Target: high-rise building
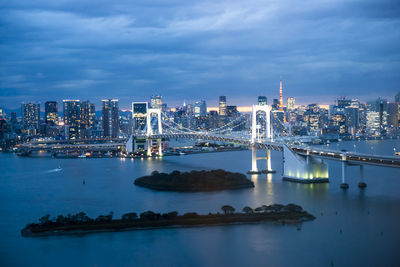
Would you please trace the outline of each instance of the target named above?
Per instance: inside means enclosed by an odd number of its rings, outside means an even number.
[[[366,114],[366,126],[367,134],[371,136],[379,136],[380,134],[380,127],[379,116],[379,112],[368,110]]]
[[[79,139],[81,136],[81,104],[80,100],[63,100],[63,113],[64,119],[65,135],[67,139]]]
[[[290,111],[291,110],[295,109],[295,97],[288,97],[287,100],[287,107]]]
[[[258,96],[258,105],[262,106],[267,105],[267,97],[265,96]]]
[[[387,122],[388,116],[387,112],[388,108],[387,100],[385,99],[378,98],[377,100],[367,102],[367,110],[366,115],[367,123],[366,128],[367,126],[367,133],[370,135],[385,135],[387,130]]]
[[[395,96],[395,103],[400,103],[400,92],[398,92]]]
[[[146,122],[148,107],[148,103],[146,102],[132,102],[132,111],[133,129],[133,133],[136,134],[141,134],[145,133],[146,127]]]
[[[226,96],[220,96],[219,99],[219,115],[222,116],[226,116],[227,114],[227,107]]]
[[[193,104],[187,104],[186,109],[186,115],[190,116],[194,116],[194,108]]]
[[[81,125],[83,129],[94,127],[95,123],[95,105],[88,100],[87,101],[83,101],[81,104]]]
[[[38,130],[39,130],[40,112],[40,104],[37,104],[29,103],[27,104],[22,104],[22,105],[23,127],[25,131],[29,133],[30,134],[37,134]]]
[[[10,120],[12,124],[18,123],[17,122],[17,116],[16,112],[11,112],[11,116]]]
[[[278,110],[279,108],[279,100],[277,99],[273,99],[272,108],[274,110]]]
[[[135,135],[146,134],[148,105],[148,103],[146,102],[132,102],[132,127],[133,127],[132,131],[133,135]],[[132,145],[133,151],[139,151],[143,152],[147,149],[146,144],[146,139],[141,139],[133,138],[133,142]]]
[[[196,118],[201,117],[206,117],[207,115],[207,107],[205,99],[200,101],[196,101],[194,105],[194,115]]]
[[[227,106],[227,116],[231,117],[235,117],[238,116],[239,112],[238,114],[237,106]]]
[[[56,101],[48,101],[46,102],[45,103],[45,121],[48,126],[53,126],[57,124],[58,122],[58,102]]]
[[[119,110],[118,99],[106,99],[101,101],[103,102],[102,114],[103,136],[106,137],[117,138],[119,134]]]
[[[90,138],[92,137],[95,125],[95,105],[88,100],[86,101],[81,102],[80,109],[80,120],[81,138]]]
[[[396,128],[396,129],[399,128],[399,122],[400,118],[399,116],[400,104],[398,103],[389,103],[388,106],[388,121],[389,125],[390,125]]]
[[[162,99],[161,95],[152,95],[151,98],[151,108],[157,108],[161,109],[162,107]]]
[[[5,118],[3,116],[1,117],[0,118],[0,140],[3,140],[7,131],[8,126]]]

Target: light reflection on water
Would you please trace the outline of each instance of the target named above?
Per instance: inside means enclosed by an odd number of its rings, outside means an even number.
[[[301,184],[282,181],[281,176],[282,171],[281,156],[278,152],[272,152],[272,166],[276,173],[249,176],[256,186],[252,189],[196,193],[158,192],[134,186],[133,181],[136,177],[149,174],[153,171],[170,172],[174,170],[186,171],[218,168],[245,173],[251,166],[250,151],[235,152],[201,154],[151,159],[94,159],[78,160],[72,159],[58,160],[43,158],[19,158],[10,154],[0,154],[0,214],[8,214],[0,220],[0,258],[4,266],[15,265],[30,265],[40,262],[42,266],[63,265],[96,265],[103,266],[118,265],[163,266],[167,264],[174,266],[201,266],[208,265],[255,266],[268,264],[272,266],[329,266],[332,260],[336,266],[397,265],[400,261],[396,248],[400,239],[400,230],[398,226],[400,220],[399,169],[365,166],[365,177],[368,187],[363,191],[358,188],[358,168],[348,168],[349,191],[344,192],[339,188],[341,173],[340,163],[328,161],[330,184]],[[191,211],[202,213],[218,211],[222,205],[229,204],[240,210],[246,205],[254,207],[273,203],[297,203],[318,217],[315,221],[304,223],[298,231],[296,226],[284,226],[273,224],[260,224],[172,229],[107,233],[78,236],[58,236],[35,239],[21,237],[19,231],[28,222],[35,221],[47,212],[53,215],[85,211],[92,217],[114,211],[116,217],[129,211],[141,212],[149,209],[160,212],[176,210],[181,213]],[[393,146],[400,147],[398,142],[374,143],[374,150],[384,153],[392,153]],[[369,150],[370,142],[357,142],[357,149]],[[340,148],[353,147],[353,143],[340,142]],[[57,169],[61,164],[62,172],[45,172]],[[260,170],[264,163],[260,160]],[[84,177],[86,184],[81,184]]]

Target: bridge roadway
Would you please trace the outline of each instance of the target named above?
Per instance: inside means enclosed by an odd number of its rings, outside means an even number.
[[[354,152],[331,150],[315,147],[309,147],[302,145],[288,145],[288,147],[298,154],[305,156],[309,155],[314,157],[341,161],[345,161],[350,164],[354,164],[358,165],[362,164],[392,167],[400,167],[400,157],[365,154]],[[136,138],[147,138],[152,139],[175,138],[198,139],[209,140],[241,144],[251,146],[252,144],[250,138],[246,137],[230,137],[227,135],[220,135],[204,133],[175,133],[171,134],[157,134],[149,136],[141,135],[136,136]],[[267,140],[263,140],[253,144],[259,149],[271,149],[279,151],[283,150],[284,143],[275,142]]]
[[[383,166],[394,167],[400,167],[400,157],[392,156],[375,155],[346,151],[330,150],[313,147],[297,146],[289,146],[292,150],[298,154],[305,156],[309,155],[310,156],[327,159],[341,161],[345,161],[351,165],[352,164],[358,165],[363,164]]]
[[[344,151],[331,150],[315,147],[310,147],[302,145],[287,145],[296,153],[305,156],[309,155],[314,157],[341,161],[345,161],[350,164],[363,164],[383,166],[394,167],[400,167],[400,157],[392,156],[383,156]],[[23,144],[21,148],[25,150],[32,151],[44,150],[51,151],[66,151],[70,150],[89,151],[98,150],[109,151],[118,151],[123,149],[126,144],[126,139],[121,139],[117,140],[94,140],[95,143],[83,143],[86,140],[57,140],[33,142]],[[145,135],[136,135],[135,138],[140,139],[196,139],[219,141],[223,142],[240,144],[248,146],[254,145],[257,149],[270,149],[279,151],[283,150],[284,143],[267,140],[261,140],[252,144],[250,137],[234,137],[227,135],[222,135],[206,133],[167,133],[163,134],[154,134],[149,136]],[[96,143],[100,141],[109,141],[109,143]]]
[[[148,136],[146,135],[136,135],[135,137],[138,139],[165,139],[163,138],[172,139],[195,139],[208,140],[239,144],[251,146],[251,140],[247,137],[232,137],[228,135],[223,135],[204,133],[174,133],[166,134],[156,134]],[[254,145],[259,149],[271,149],[279,151],[283,150],[283,143],[278,143],[271,141],[264,140],[263,142],[256,142]]]

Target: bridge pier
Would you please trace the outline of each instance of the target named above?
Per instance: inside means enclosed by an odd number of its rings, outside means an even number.
[[[329,178],[328,167],[326,163],[319,159],[310,155],[307,150],[306,155],[300,155],[291,150],[287,145],[283,145],[283,170],[283,180],[287,181],[303,183],[320,183],[329,182]]]
[[[363,167],[365,166],[361,165],[360,166],[360,182],[358,183],[358,187],[362,189],[367,187],[366,183],[364,181],[364,172]]]
[[[158,139],[158,146],[159,156],[162,157],[163,156],[162,147],[162,139]]]
[[[348,189],[349,187],[349,186],[346,182],[346,175],[347,165],[346,161],[342,161],[342,182],[340,186],[340,188],[344,189]]]
[[[266,170],[261,171],[264,173],[276,173],[276,171],[272,169],[271,158],[271,149],[267,149],[266,152],[266,157],[267,163]]]
[[[251,148],[252,152],[252,167],[250,171],[248,171],[248,174],[258,174],[262,173],[258,170],[257,163],[257,150],[255,146],[253,144]]]

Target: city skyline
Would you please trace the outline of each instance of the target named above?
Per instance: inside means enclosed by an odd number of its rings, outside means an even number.
[[[379,98],[387,100],[389,102],[397,102],[396,97],[400,94],[400,90],[392,95],[387,97],[378,96],[374,98],[367,98],[366,100],[356,97],[338,96],[329,102],[320,102],[316,101],[302,102],[298,101],[298,96],[286,96],[283,92],[283,107],[287,107],[287,102],[291,97],[296,99],[295,107],[306,106],[312,104],[316,104],[322,108],[329,109],[329,106],[334,104],[339,98],[352,99],[356,99],[362,103],[366,103],[370,101],[373,101]],[[214,99],[208,99],[204,98],[196,99],[184,99],[179,102],[171,102],[167,101],[168,97],[163,95],[155,94],[157,96],[162,97],[164,103],[168,104],[168,107],[174,109],[187,103],[193,104],[199,101],[207,101],[207,112],[212,111],[219,111],[219,95]],[[21,105],[26,104],[42,104],[41,112],[45,112],[44,106],[45,102],[54,101],[61,103],[65,100],[69,100],[73,98],[69,98],[67,99],[63,99],[53,100],[46,99],[43,101],[26,101],[19,103],[16,107],[0,106],[4,110],[9,112],[16,111],[20,113]],[[252,105],[257,104],[257,97],[264,95],[254,96],[250,105],[243,104],[243,101],[236,101],[227,95],[227,101],[231,105],[236,105],[239,112],[251,112]],[[124,112],[127,111],[131,111],[131,104],[136,101],[143,102],[151,102],[151,95],[148,95],[147,98],[131,100],[131,101],[121,105],[121,102],[119,98],[115,98],[120,104],[120,110]],[[84,101],[82,100],[92,101],[95,105],[100,107],[106,98],[98,98],[92,97],[88,99],[80,99],[77,101]],[[274,99],[280,101],[280,97],[278,94],[278,97],[274,98],[267,96],[268,101],[268,105],[272,105]],[[241,105],[236,104],[241,102]]]
[[[279,78],[283,77],[285,96],[295,96],[298,103],[306,104],[311,102],[328,103],[341,95],[366,101],[379,97],[390,98],[399,88],[400,82],[397,44],[400,40],[400,36],[391,30],[399,27],[399,4],[395,1],[332,2],[324,3],[310,1],[294,10],[291,1],[247,2],[232,1],[222,2],[201,1],[190,5],[180,0],[168,5],[158,3],[136,4],[122,0],[93,7],[92,2],[83,0],[55,3],[48,1],[27,4],[23,1],[12,1],[3,6],[1,20],[3,27],[0,68],[0,106],[16,107],[22,102],[68,99],[72,97],[81,99],[118,97],[122,107],[128,107],[130,102],[145,98],[149,94],[160,94],[168,97],[167,102],[176,105],[184,98],[196,100],[202,98],[215,99],[220,95],[229,95],[232,102],[250,105],[256,95],[267,95],[271,98],[278,98]]]

